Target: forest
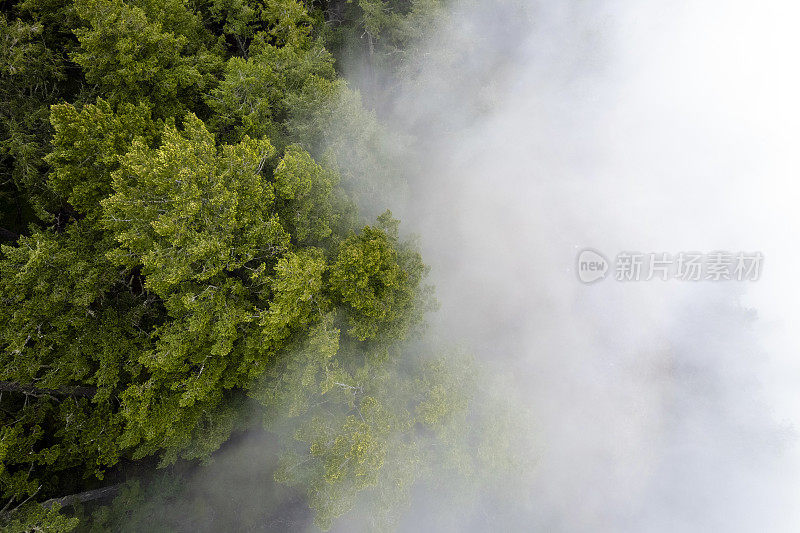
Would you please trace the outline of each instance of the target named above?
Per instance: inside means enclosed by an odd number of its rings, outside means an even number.
[[[431,481],[432,464],[458,478],[464,491],[479,472],[508,461],[501,444],[488,442],[475,428],[494,423],[487,409],[474,409],[476,370],[469,357],[421,343],[427,316],[437,305],[423,256],[379,197],[388,184],[401,180],[378,102],[396,86],[411,48],[442,13],[438,0],[23,0],[3,3],[0,27],[0,522],[4,531],[213,531],[213,502],[198,502],[180,518],[163,518],[157,509],[181,491],[182,481],[213,462],[215,453],[251,432],[262,432],[275,458],[257,468],[271,469],[264,482],[275,496],[252,519],[262,524],[308,515],[323,530],[356,506],[370,509],[367,530],[390,529],[416,483]],[[368,75],[353,84],[344,80],[339,67],[344,60],[358,63]],[[358,206],[381,206],[377,218]]]
[[[511,0],[4,0],[0,2],[0,532],[197,532],[466,533],[506,532],[795,533],[800,530],[800,378],[797,287],[798,163],[800,8],[787,0],[659,2]]]

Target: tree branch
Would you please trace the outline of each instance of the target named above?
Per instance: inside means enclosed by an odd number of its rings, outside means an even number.
[[[50,396],[75,396],[91,398],[96,394],[97,389],[93,387],[78,386],[68,387],[57,389],[40,388],[30,385],[23,385],[15,382],[5,381],[0,381],[0,392],[15,392],[37,397]]]

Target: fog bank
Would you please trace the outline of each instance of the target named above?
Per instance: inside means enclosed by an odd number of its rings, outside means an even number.
[[[442,308],[435,318],[436,333],[475,352],[478,359],[515,374],[517,391],[535,412],[537,471],[527,486],[533,506],[505,519],[500,529],[562,531],[797,531],[800,520],[795,504],[800,488],[795,429],[799,417],[796,290],[797,162],[798,76],[794,52],[800,48],[792,29],[797,7],[785,2],[745,3],[713,1],[662,3],[607,2],[519,3],[488,1],[454,6],[451,20],[420,55],[412,78],[394,102],[393,128],[417,135],[417,151],[409,156],[410,192],[400,217],[420,238]],[[589,286],[578,282],[574,258],[588,246],[612,259],[620,252],[761,251],[765,258],[761,280],[753,282],[614,281],[613,277]],[[411,511],[403,530],[425,529],[427,514]],[[472,517],[452,524],[453,531],[480,530]]]

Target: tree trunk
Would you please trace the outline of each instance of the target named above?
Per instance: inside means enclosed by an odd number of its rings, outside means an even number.
[[[0,239],[9,241],[16,242],[19,237],[18,234],[5,228],[0,227]]]
[[[43,507],[49,508],[58,503],[62,507],[63,507],[94,500],[115,496],[118,492],[122,485],[122,483],[110,486],[56,498],[49,499],[42,503]]]

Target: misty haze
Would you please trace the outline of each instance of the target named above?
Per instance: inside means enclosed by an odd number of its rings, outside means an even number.
[[[197,531],[309,532],[800,532],[800,337],[798,333],[800,124],[799,7],[785,0],[652,2],[564,0],[25,0],[3,4],[0,26],[0,530],[14,532]]]

